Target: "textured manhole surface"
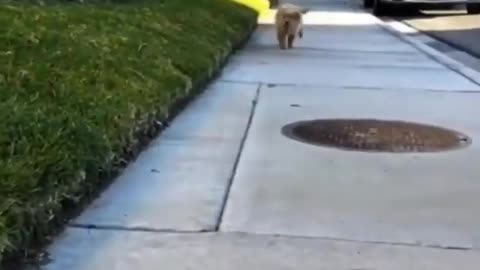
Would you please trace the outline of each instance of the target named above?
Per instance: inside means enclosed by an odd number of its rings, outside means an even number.
[[[289,138],[303,142],[321,146],[335,147],[348,150],[379,152],[434,152],[451,150],[467,146],[471,143],[471,139],[467,136],[459,132],[446,128],[424,124],[401,121],[391,121],[371,119],[318,119],[316,120],[296,122],[287,125],[282,128],[282,133]]]

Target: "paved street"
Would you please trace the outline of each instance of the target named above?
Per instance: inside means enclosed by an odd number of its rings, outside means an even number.
[[[480,137],[480,125],[475,115],[479,115],[480,86],[461,73],[469,70],[461,65],[448,66],[389,32],[379,20],[347,0],[294,0],[313,9],[305,18],[306,25],[304,36],[293,50],[278,50],[271,18],[262,18],[261,24],[246,47],[233,56],[220,77],[161,134],[100,198],[95,201],[48,249],[50,260],[41,270],[147,270],[226,269],[385,270],[477,270],[480,263],[479,169],[480,147],[476,142]],[[288,123],[317,118],[368,118],[411,121],[441,126],[467,134],[474,141],[469,147],[444,152],[424,153],[373,153],[315,146],[290,139],[282,134],[282,127]]]

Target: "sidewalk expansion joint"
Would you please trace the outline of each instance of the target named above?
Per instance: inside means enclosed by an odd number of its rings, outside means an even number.
[[[360,240],[345,238],[322,236],[308,236],[274,233],[261,233],[237,231],[220,231],[216,228],[200,230],[187,230],[165,229],[157,229],[145,227],[132,227],[109,225],[98,225],[76,224],[72,224],[67,227],[90,230],[107,231],[143,232],[152,233],[160,233],[182,235],[180,234],[203,235],[207,234],[214,235],[237,235],[263,237],[268,237],[290,239],[294,240],[294,239],[314,241],[327,241],[362,244],[379,245],[398,247],[409,247],[429,249],[465,251],[480,251],[480,248],[468,246],[450,245],[445,245],[423,244],[420,242],[413,243],[405,242],[377,241],[373,240]]]
[[[130,227],[131,226],[108,225],[82,224],[71,224],[67,227],[74,228],[84,229],[91,230],[96,230],[119,231],[143,232],[161,233],[165,233],[186,234],[192,234],[209,233],[214,232],[214,229],[187,230],[167,229],[158,229],[147,227],[138,226],[134,226]]]
[[[233,167],[232,172],[229,178],[226,191],[222,201],[221,208],[216,222],[215,231],[218,231],[223,220],[224,213],[227,206],[227,204],[230,193],[236,173],[246,141],[247,140],[252,121],[255,114],[256,109],[259,98],[261,88],[263,84],[259,83],[254,97],[252,101],[252,105],[247,123],[240,145]]]
[[[261,82],[257,81],[241,81],[233,80],[223,79],[219,79],[216,81],[223,83],[238,84],[255,85],[261,84]]]
[[[353,90],[376,91],[420,91],[424,92],[447,93],[463,93],[475,94],[480,93],[480,90],[464,89],[453,90],[449,89],[440,89],[418,88],[413,88],[391,87],[386,88],[384,87],[368,87],[364,86],[342,85],[316,84],[309,84],[287,83],[276,83],[260,81],[242,81],[230,80],[222,79],[224,80],[219,80],[220,82],[229,83],[247,84],[250,85],[257,84],[261,84],[270,88],[278,86],[283,87],[295,87],[318,88],[328,88],[346,90]]]
[[[325,48],[321,48],[302,46],[297,46],[296,49],[298,51],[304,51],[325,52],[330,52],[347,53],[370,54],[376,55],[377,54],[378,54],[399,55],[397,56],[405,55],[416,55],[416,51],[408,52],[409,51],[387,50],[378,51],[372,50],[367,50],[345,49],[339,49]]]
[[[286,234],[264,233],[254,233],[238,231],[220,231],[223,233],[229,233],[243,235],[253,235],[265,237],[273,237],[291,239],[317,240],[326,241],[333,241],[349,243],[367,244],[376,245],[396,246],[401,247],[410,247],[432,249],[448,250],[469,251],[480,251],[480,248],[473,247],[469,246],[445,245],[424,244],[420,242],[413,243],[405,242],[382,241],[368,240],[360,240],[345,238],[322,236],[307,236]]]

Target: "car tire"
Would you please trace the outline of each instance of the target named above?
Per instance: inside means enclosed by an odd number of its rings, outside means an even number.
[[[365,8],[369,8],[373,7],[374,3],[374,0],[363,0],[363,7]]]
[[[400,10],[401,10],[402,14],[402,15],[409,16],[415,15],[418,14],[419,11],[419,7],[418,6],[413,4],[408,4],[410,5],[403,5]]]
[[[480,14],[480,4],[476,3],[474,4],[468,4],[466,5],[466,9],[468,14]]]
[[[373,3],[373,8],[372,13],[376,16],[380,16],[387,15],[388,4],[384,2],[381,0],[374,0]]]

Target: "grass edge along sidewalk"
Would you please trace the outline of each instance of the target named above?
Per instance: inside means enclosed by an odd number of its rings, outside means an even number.
[[[232,52],[244,43],[255,28],[258,11],[264,0],[165,0],[115,4],[76,4],[54,3],[39,5],[19,1],[13,4],[5,1],[0,6],[0,126],[0,269],[29,257],[36,249],[48,243],[64,224],[107,185],[163,126],[169,120],[210,81]]]

